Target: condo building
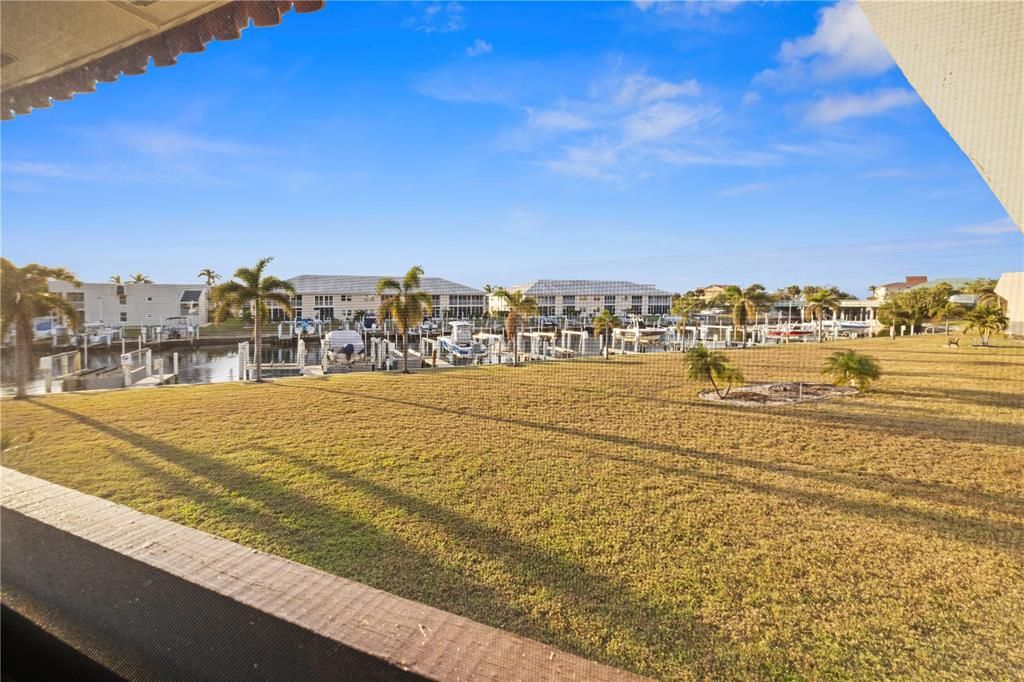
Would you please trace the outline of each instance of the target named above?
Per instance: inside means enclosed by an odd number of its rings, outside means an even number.
[[[332,319],[352,319],[357,311],[377,312],[383,297],[376,290],[377,284],[383,276],[317,275],[301,275],[288,280],[297,291],[292,304],[295,318]],[[437,277],[421,277],[420,289],[431,295],[433,300],[432,316],[453,319],[473,319],[482,317],[486,309],[486,294],[481,290]],[[283,320],[288,318],[284,310],[272,303],[269,307],[271,320]],[[401,281],[401,276],[395,276],[396,280]]]
[[[672,293],[658,289],[653,285],[624,281],[539,279],[525,284],[507,287],[508,291],[517,291],[536,299],[540,316],[592,317],[605,309],[618,316],[633,315],[655,315],[668,314],[671,309]],[[504,301],[493,296],[489,298],[491,313],[500,313],[507,307]]]
[[[114,326],[157,326],[165,324],[169,318],[187,318],[190,325],[207,323],[209,310],[209,287],[200,284],[106,283],[83,283],[78,286],[62,281],[50,280],[49,291],[62,295],[76,310],[75,328],[87,323],[102,323]]]

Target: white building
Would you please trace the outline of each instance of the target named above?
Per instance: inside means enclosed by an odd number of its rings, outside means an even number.
[[[291,304],[297,317],[319,319],[351,319],[357,311],[377,312],[383,297],[376,292],[377,284],[383,276],[313,275],[301,275],[287,280],[296,288],[296,297]],[[486,305],[486,294],[481,290],[437,277],[422,277],[420,289],[433,296],[433,316],[454,319],[471,319],[483,317]],[[283,320],[286,316],[283,310],[275,306],[270,306],[271,320]],[[393,278],[401,282],[401,276]]]
[[[620,317],[630,314],[645,315],[669,314],[671,310],[672,293],[658,289],[653,285],[623,281],[539,279],[525,284],[507,287],[508,291],[518,291],[537,300],[539,314],[543,316],[591,317],[606,309]],[[491,296],[490,301],[490,310],[495,313],[503,311],[507,306],[501,299]]]
[[[85,323],[103,323],[113,326],[161,326],[170,317],[188,317],[191,324],[204,324],[208,318],[208,286],[200,284],[84,283],[77,287],[67,282],[52,281],[48,284],[50,291],[61,294],[77,311],[75,326],[79,327]]]
[[[1018,336],[1024,336],[1024,272],[1009,272],[1001,275],[995,288],[995,293],[1006,301],[1006,312],[1009,319],[1008,334]]]

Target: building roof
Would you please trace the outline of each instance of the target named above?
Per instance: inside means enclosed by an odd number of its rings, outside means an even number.
[[[947,284],[955,289],[961,289],[970,282],[975,280],[972,278],[938,278],[940,279],[930,280],[924,283],[914,285],[909,288],[914,288],[931,287],[940,284]]]
[[[295,288],[298,294],[375,294],[378,281],[385,277],[393,277],[401,282],[402,276],[318,275],[303,274],[288,280]],[[421,289],[431,294],[446,295],[485,295],[482,290],[437,277],[421,277]]]
[[[554,295],[593,295],[597,294],[612,295],[642,294],[655,295],[671,295],[671,292],[661,290],[650,284],[640,284],[627,281],[539,279],[527,283],[509,287],[512,291],[520,291],[529,296]]]
[[[316,11],[324,5],[324,0],[241,0],[234,2],[215,0],[107,2],[32,2],[4,3],[2,28],[3,58],[0,70],[0,87],[3,91],[0,118],[6,119],[52,105],[53,100],[68,100],[78,93],[95,92],[97,82],[113,82],[123,75],[137,75],[145,72],[151,59],[155,66],[173,65],[182,53],[202,52],[211,40],[234,40],[249,26],[271,26],[280,23],[281,15],[294,8],[296,12]]]

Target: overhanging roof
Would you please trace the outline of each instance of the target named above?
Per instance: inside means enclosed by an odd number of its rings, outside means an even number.
[[[891,0],[861,0],[861,5],[877,35],[885,45],[910,83],[971,161],[1019,228],[1024,232],[1024,1],[962,1],[899,2]]]
[[[191,0],[96,0],[88,2],[53,0],[29,2],[3,2],[0,6],[0,42],[2,46],[0,65],[1,116],[5,119],[51,105],[52,100],[69,100],[75,94],[95,91],[97,82],[113,82],[122,74],[135,75],[144,73],[151,59],[156,66],[174,65],[181,53],[202,52],[209,41],[238,39],[246,26],[271,26],[280,23],[282,15],[293,8],[298,12],[310,12],[322,8],[325,0]]]

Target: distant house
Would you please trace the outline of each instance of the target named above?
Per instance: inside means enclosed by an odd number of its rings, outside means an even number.
[[[904,281],[900,282],[892,282],[880,285],[873,286],[873,293],[872,297],[880,300],[884,300],[891,295],[904,291],[923,284],[928,283],[928,276],[906,276]]]
[[[711,284],[696,290],[701,293],[701,294],[704,301],[710,301],[714,299],[725,292],[727,288],[735,285],[723,284]]]
[[[1006,333],[1017,336],[1024,336],[1024,272],[1013,272],[1009,273],[1003,273],[999,279],[995,288],[995,293],[1006,301],[1006,313],[1010,323]]]
[[[75,327],[87,323],[102,323],[115,326],[159,326],[164,324],[168,318],[187,317],[192,325],[207,323],[209,306],[208,301],[209,287],[200,284],[106,283],[83,283],[79,286],[59,281],[50,281],[49,290],[64,297],[76,310]]]
[[[599,314],[603,310],[607,310],[620,317],[630,314],[645,315],[655,315],[668,314],[671,309],[672,292],[661,290],[650,284],[640,284],[627,281],[538,279],[529,283],[508,287],[508,291],[518,291],[537,300],[539,314],[543,316],[591,316]],[[501,312],[507,305],[499,298],[492,296],[490,302],[492,312]]]

